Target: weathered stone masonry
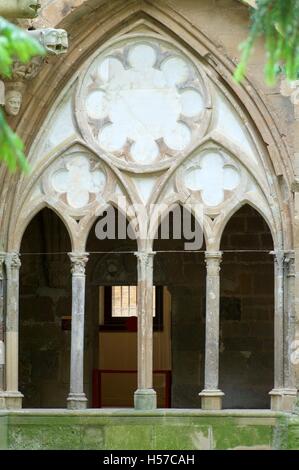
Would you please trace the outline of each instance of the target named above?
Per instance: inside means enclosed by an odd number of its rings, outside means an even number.
[[[59,398],[65,393],[65,406],[74,409],[87,407],[84,370],[85,264],[88,270],[87,239],[97,218],[111,205],[117,207],[129,220],[136,217],[139,222],[136,253],[138,296],[138,386],[135,396],[135,409],[153,410],[156,406],[156,394],[153,388],[153,359],[152,288],[155,277],[155,250],[153,235],[157,229],[154,204],[179,205],[194,212],[196,203],[203,207],[203,227],[205,243],[205,292],[200,292],[205,304],[200,328],[205,327],[205,337],[194,349],[198,368],[196,404],[200,393],[202,409],[219,410],[227,402],[222,388],[231,387],[238,406],[244,407],[248,377],[253,378],[254,363],[262,356],[269,366],[264,383],[254,385],[263,394],[271,375],[270,356],[274,355],[274,374],[270,392],[272,410],[293,411],[297,396],[298,380],[295,361],[291,360],[298,327],[298,234],[297,219],[298,189],[297,114],[288,97],[280,96],[279,86],[270,92],[263,83],[262,48],[257,48],[255,59],[243,84],[237,86],[231,78],[240,43],[247,31],[248,10],[235,0],[218,2],[216,14],[212,2],[131,0],[127,2],[82,0],[78,2],[53,0],[44,2],[39,13],[33,2],[12,2],[10,9],[0,1],[0,13],[17,20],[45,45],[48,55],[46,59],[34,60],[27,66],[14,65],[13,79],[5,82],[5,108],[10,122],[24,140],[32,170],[29,176],[8,174],[4,167],[0,168],[0,402],[1,408],[21,408],[23,398],[19,384],[19,290],[23,235],[33,218],[46,207],[56,213],[67,230],[70,240],[68,276],[72,283],[72,331],[69,337],[60,335],[70,362],[70,384],[61,379]],[[242,231],[226,234],[226,226],[243,218],[233,217],[246,206],[257,211],[269,229],[269,234],[256,228],[248,231],[246,250],[257,251],[251,258],[241,251]],[[243,363],[249,374],[239,377],[240,392],[221,370],[228,370],[230,360],[236,371]],[[222,315],[221,298],[233,298],[237,318],[225,321]],[[173,308],[178,316],[183,300],[173,288]],[[70,315],[70,296],[65,294],[62,311]],[[138,205],[146,208],[149,220],[142,218]],[[184,403],[183,392],[178,392],[174,401]],[[173,386],[179,390],[179,372]],[[250,224],[250,208],[244,223]],[[239,329],[239,338],[234,337],[234,328]],[[175,345],[173,358],[180,354]],[[65,257],[65,248],[57,251]],[[198,300],[190,308],[195,310]]]

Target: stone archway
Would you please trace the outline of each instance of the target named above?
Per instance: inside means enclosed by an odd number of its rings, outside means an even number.
[[[85,248],[89,254],[89,259],[86,272],[86,312],[85,345],[89,345],[85,353],[85,377],[90,387],[92,378],[92,385],[89,389],[90,402],[94,408],[108,407],[119,408],[134,407],[134,393],[137,387],[137,310],[136,306],[137,272],[137,260],[135,255],[138,250],[136,241],[125,214],[110,205],[95,222],[90,230]],[[109,236],[102,240],[102,235],[109,230]]]
[[[88,33],[69,19],[73,29],[78,29],[68,62],[61,64],[61,70],[55,79],[64,87],[58,97],[41,83],[46,76],[53,79],[57,69],[46,71],[35,84],[36,95],[24,113],[20,130],[33,108],[35,100],[42,96],[47,104],[46,117],[40,109],[32,114],[34,122],[43,122],[39,134],[29,130],[27,144],[31,146],[30,159],[33,171],[29,179],[20,179],[15,196],[7,199],[7,209],[4,222],[8,253],[18,252],[21,233],[31,212],[45,203],[62,215],[72,239],[73,263],[73,308],[78,306],[78,291],[81,291],[76,334],[83,314],[84,268],[87,258],[85,252],[88,233],[98,214],[108,203],[118,205],[118,195],[127,203],[139,206],[134,213],[147,236],[138,242],[140,275],[140,310],[147,312],[146,320],[140,323],[141,328],[146,326],[150,340],[141,347],[140,387],[142,399],[149,393],[154,407],[151,371],[151,329],[149,297],[152,286],[152,241],[143,217],[145,208],[149,220],[153,215],[151,204],[169,204],[178,201],[202,206],[207,248],[208,276],[216,301],[208,304],[212,326],[207,334],[211,355],[206,362],[206,372],[210,363],[217,363],[218,352],[219,284],[217,273],[220,261],[219,244],[226,220],[244,201],[260,208],[271,228],[280,265],[286,260],[279,255],[291,247],[292,238],[289,214],[291,209],[281,194],[289,191],[288,160],[283,143],[277,136],[277,128],[258,93],[246,83],[243,88],[237,89],[231,81],[228,60],[198,28],[188,28],[193,21],[187,21],[160,2],[158,8],[149,2],[132,2],[129,14],[116,0],[110,10],[114,12],[110,20],[107,2],[101,12],[96,8],[88,17]],[[207,394],[218,392],[217,366],[211,376],[207,373]],[[145,113],[136,102],[140,95],[151,112]],[[160,119],[157,102],[163,102],[167,111]],[[81,382],[73,394],[83,395]],[[253,119],[261,123],[259,133]],[[281,164],[274,165],[276,156]],[[102,23],[96,21],[100,14]],[[275,178],[278,172],[283,178]],[[34,144],[30,141],[34,133]]]
[[[65,227],[57,215],[48,209],[43,209],[31,220],[24,233],[20,250],[21,265],[20,276],[20,353],[19,376],[20,390],[24,396],[23,402],[24,408],[64,408],[66,398],[69,392],[70,355],[71,293],[70,261],[68,254],[71,250],[70,240]]]
[[[223,253],[221,266],[220,281],[220,385],[225,394],[224,401],[224,408],[270,408],[269,392],[273,389],[274,383],[274,274],[273,241],[269,228],[261,215],[249,205],[243,205],[229,220],[222,235],[221,244],[221,249]]]
[[[155,254],[154,261],[154,285],[163,285],[165,289],[165,304],[171,308],[164,311],[165,329],[163,335],[154,339],[154,352],[162,349],[161,341],[167,344],[169,358],[163,366],[171,372],[171,390],[170,403],[172,408],[199,408],[201,403],[199,393],[204,388],[205,352],[205,304],[206,278],[204,257],[205,247],[205,242],[199,222],[185,207],[177,204],[170,208],[169,212],[162,215],[155,237],[153,248]],[[158,367],[157,355],[154,354],[154,369]]]

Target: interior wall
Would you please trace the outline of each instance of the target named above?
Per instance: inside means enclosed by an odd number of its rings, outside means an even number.
[[[91,230],[87,245],[87,251],[91,253],[87,271],[87,317],[92,318],[98,323],[94,327],[98,333],[97,357],[94,357],[93,368],[106,370],[137,371],[137,332],[121,331],[99,331],[100,304],[104,308],[99,295],[100,286],[127,285],[137,285],[137,257],[133,254],[137,251],[136,241],[128,239],[124,240],[98,240],[95,235],[95,225]],[[133,406],[133,393],[137,387],[137,375],[128,373],[104,376],[102,386],[106,402],[111,406]],[[167,289],[164,289],[163,300],[163,310],[164,314],[162,331],[155,331],[153,339],[154,345],[154,371],[171,371],[170,304],[170,295]],[[154,385],[158,393],[158,403],[160,407],[165,406],[164,394],[165,378],[162,374],[154,374]],[[160,268],[154,275],[154,284],[164,286],[165,277]],[[86,370],[90,369],[90,365],[86,364]],[[118,220],[118,211],[116,216]]]
[[[28,408],[47,408],[66,407],[66,399],[69,392],[70,347],[71,332],[62,330],[62,317],[71,315],[71,286],[70,263],[67,253],[71,251],[69,237],[63,224],[57,216],[50,210],[44,209],[34,217],[24,234],[20,251],[22,264],[20,274],[20,365],[19,369],[20,385],[20,391],[24,394],[23,407]]]
[[[103,332],[99,330],[101,308],[100,291],[101,286],[124,285],[137,285],[137,259],[134,254],[137,250],[136,241],[128,238],[123,240],[111,239],[99,240],[96,236],[96,222],[90,232],[87,244],[87,250],[90,254],[87,270],[86,289],[86,318],[87,324],[85,342],[93,342],[93,357],[85,357],[85,371],[91,377],[94,369],[127,370],[133,370],[137,368],[137,334],[124,331],[107,331]],[[134,384],[135,377],[117,374],[102,383],[103,396],[110,406],[133,406],[133,393],[127,393],[127,382],[123,383],[123,378],[133,381],[130,387],[136,388]],[[116,235],[118,226],[119,215],[116,209]],[[92,389],[89,394],[92,396]]]
[[[104,331],[99,333],[99,368],[105,370],[137,371],[137,333],[126,331],[111,331],[113,332]],[[165,288],[163,298],[163,331],[154,331],[153,338],[153,357],[154,371],[171,371],[171,328],[170,301],[171,303],[170,293]],[[116,378],[109,377],[105,384],[105,394],[106,400],[109,395],[109,402],[115,406],[121,403],[133,406],[133,395],[129,392],[129,388],[123,387],[124,381],[131,381],[134,392],[137,388],[136,375],[128,374],[124,375],[120,375]],[[158,396],[158,406],[165,407],[165,376],[159,373],[154,372],[154,387]]]
[[[221,301],[220,326],[220,388],[225,394],[223,401],[224,408],[270,408],[270,402],[269,393],[274,384],[274,277],[273,256],[269,252],[274,249],[272,239],[268,226],[260,215],[251,206],[245,205],[231,219],[227,225],[222,238],[221,248],[224,252],[221,267]],[[258,250],[255,253],[249,250]]]

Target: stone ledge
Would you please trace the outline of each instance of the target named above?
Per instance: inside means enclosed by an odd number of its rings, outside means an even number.
[[[79,410],[59,409],[31,409],[9,410],[0,410],[0,416],[13,415],[18,416],[77,416],[115,416],[124,417],[151,416],[155,417],[168,416],[190,417],[194,416],[203,417],[242,417],[271,418],[287,416],[292,416],[292,414],[287,412],[267,410],[255,410],[251,409],[237,410],[232,409],[218,410],[186,409],[166,409],[144,410],[136,410],[133,408],[121,409],[117,408],[104,408],[100,409],[83,409]]]

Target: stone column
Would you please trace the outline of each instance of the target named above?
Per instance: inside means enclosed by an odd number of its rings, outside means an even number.
[[[219,388],[219,344],[220,288],[220,265],[222,257],[222,252],[205,252],[205,258],[207,271],[206,284],[206,329],[205,352],[205,381],[204,390],[198,395],[202,397],[202,408],[209,410],[218,410],[222,408],[222,398],[224,394]]]
[[[6,303],[6,331],[5,335],[6,351],[6,390],[5,394],[6,406],[8,408],[21,408],[23,395],[19,392],[18,387],[19,345],[19,275],[21,264],[19,256],[17,253],[7,253],[5,261],[6,267],[7,286],[6,293],[7,300]]]
[[[138,274],[137,300],[138,322],[138,387],[135,393],[134,398],[135,409],[141,409],[146,410],[155,409],[157,405],[156,393],[153,388],[153,264],[154,252],[138,252],[134,254],[137,256]]]
[[[275,341],[275,372],[274,389],[270,392],[271,398],[271,409],[283,411],[293,411],[296,403],[297,394],[294,362],[292,362],[296,353],[295,332],[296,325],[295,312],[295,256],[294,252],[276,252],[275,257]]]
[[[5,407],[5,399],[3,395],[5,384],[4,370],[5,360],[5,352],[4,333],[5,329],[4,320],[4,265],[6,253],[0,253],[0,409]]]
[[[71,359],[70,382],[70,392],[67,401],[67,405],[69,409],[83,409],[87,407],[87,399],[84,392],[84,330],[85,296],[85,267],[88,260],[88,253],[68,253],[71,261],[72,283],[72,316],[71,339]]]
[[[283,361],[284,347],[284,253],[282,250],[273,251],[274,259],[274,293],[275,297],[274,308],[274,388],[270,391],[271,401],[271,409],[275,410],[279,410],[281,406],[281,398],[284,385],[284,365]]]
[[[297,358],[298,345],[296,341],[295,293],[295,253],[291,251],[285,253],[285,313],[284,317],[285,329],[284,342],[285,340],[284,357],[284,393],[281,408],[286,411],[293,411],[296,404],[297,393],[295,364],[298,364],[298,356]]]

